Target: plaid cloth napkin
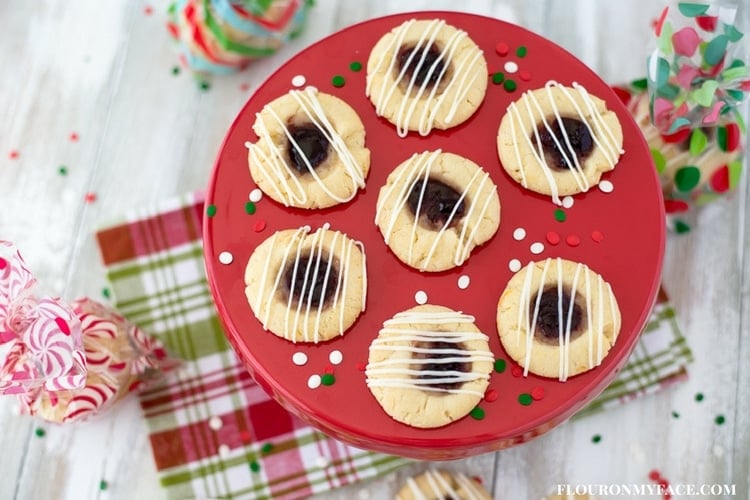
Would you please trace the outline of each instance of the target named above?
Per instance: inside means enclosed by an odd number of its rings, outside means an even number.
[[[140,395],[159,476],[169,498],[300,498],[388,472],[408,462],[404,459],[360,450],[328,438],[285,411],[254,383],[225,340],[210,296],[202,259],[201,226],[204,208],[203,193],[193,193],[148,209],[140,209],[128,214],[122,224],[99,231],[97,238],[119,312],[146,331],[160,338],[174,354],[186,360],[182,369],[168,377],[165,384]],[[691,359],[690,351],[674,322],[674,312],[663,293],[641,342],[613,384],[582,413],[605,409],[660,388],[686,376],[685,366]]]

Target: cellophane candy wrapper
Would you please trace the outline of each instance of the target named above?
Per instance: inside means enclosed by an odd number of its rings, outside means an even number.
[[[308,9],[314,4],[311,0],[178,0],[170,4],[168,30],[178,45],[181,61],[197,74],[229,74],[245,68],[252,60],[272,55],[282,46],[301,32],[306,21]]]
[[[56,423],[83,421],[110,408],[128,394],[158,380],[164,372],[176,367],[178,362],[168,356],[162,344],[149,336],[109,308],[87,298],[78,299],[69,305],[58,298],[38,297],[34,294],[35,279],[26,266],[19,252],[11,243],[0,241],[0,394],[15,396],[20,403],[22,412]]]
[[[698,209],[732,191],[739,183],[743,168],[743,152],[746,140],[746,129],[744,115],[746,95],[750,88],[746,40],[737,22],[737,1],[700,2],[680,2],[666,7],[655,23],[656,48],[648,59],[647,78],[619,88],[625,96],[630,110],[642,129],[651,149],[662,184],[669,227],[677,232],[687,232],[695,223]]]

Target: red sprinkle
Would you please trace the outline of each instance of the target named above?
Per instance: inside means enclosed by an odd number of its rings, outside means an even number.
[[[85,195],[84,200],[87,203],[92,203],[96,201],[97,200],[97,196],[95,193],[91,192],[90,192]]]
[[[569,246],[573,247],[577,247],[580,243],[581,242],[579,237],[575,235],[570,235],[566,237],[566,242]]]
[[[658,481],[661,479],[661,475],[659,471],[655,469],[651,471],[650,471],[648,476],[650,480],[654,481]]]
[[[531,390],[531,395],[534,400],[538,401],[544,398],[545,394],[544,388],[542,387],[536,387]]]
[[[147,15],[151,15],[153,12],[153,8],[150,6],[146,6],[144,9],[144,14]]]
[[[356,366],[357,370],[361,371],[365,371],[366,369],[367,363],[362,361],[358,361],[356,364]]]
[[[531,80],[531,75],[528,71],[522,70],[519,72],[519,76],[520,80],[524,81],[528,81]]]
[[[73,132],[74,133],[71,133],[69,137],[72,142],[74,142],[78,141],[79,137],[77,133]]]
[[[327,374],[333,374],[334,372],[334,367],[331,365],[327,365],[324,370],[324,373]]]
[[[251,440],[251,435],[249,431],[245,430],[242,430],[239,435],[242,442],[246,444],[250,442]]]
[[[494,389],[491,389],[487,390],[484,396],[484,400],[488,402],[493,402],[497,400],[499,396],[498,392]]]
[[[591,233],[591,239],[595,242],[599,243],[603,241],[604,237],[603,233],[597,230],[596,230]]]
[[[499,42],[496,46],[495,48],[498,55],[502,56],[506,56],[509,52],[509,47],[506,43],[502,42]]]
[[[266,222],[263,220],[259,220],[255,222],[254,227],[253,227],[255,232],[260,232],[264,230],[266,226]]]
[[[523,370],[520,366],[516,365],[514,367],[513,365],[511,372],[513,377],[521,377],[523,374]]]
[[[558,245],[560,241],[560,237],[558,233],[554,231],[551,231],[547,232],[546,237],[547,241],[552,245]]]
[[[19,152],[16,150],[12,150],[9,155],[10,159],[17,159],[19,156]]]
[[[471,476],[471,479],[478,483],[478,484],[482,485],[483,483],[482,478],[479,476]]]
[[[240,90],[243,92],[245,92],[249,90],[250,88],[250,84],[246,83],[242,83],[240,86]]]
[[[177,25],[176,25],[172,23],[167,23],[167,28],[172,37],[176,39],[179,38],[179,31]]]

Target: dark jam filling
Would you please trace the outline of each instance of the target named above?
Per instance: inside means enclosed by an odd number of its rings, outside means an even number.
[[[325,307],[330,303],[335,294],[338,282],[338,271],[335,263],[331,263],[326,282],[326,272],[328,268],[328,260],[321,257],[319,261],[317,257],[302,256],[298,260],[287,265],[284,272],[283,277],[287,297],[291,295],[293,304],[302,303],[306,306],[309,299],[311,308]],[[312,286],[312,296],[310,299],[311,288]],[[304,279],[307,272],[307,280]],[[317,276],[316,273],[316,263],[317,265]]]
[[[439,81],[440,76],[445,67],[444,63],[444,59],[438,60],[441,56],[441,52],[435,44],[431,44],[427,49],[423,60],[421,64],[422,57],[425,52],[424,47],[420,48],[412,47],[402,47],[399,52],[397,57],[399,74],[406,66],[405,76],[409,81],[413,78],[417,86],[424,86],[429,89],[435,86]],[[429,69],[433,68],[433,64],[436,64],[431,74]]]
[[[459,349],[463,350],[463,344],[440,341],[419,341],[414,346],[421,349],[430,349],[432,352],[427,353],[423,352],[414,352],[412,356],[415,359],[425,359],[429,358],[434,360],[460,356],[459,355],[442,351],[448,349]],[[454,361],[452,362],[440,362],[420,363],[412,365],[412,369],[423,371],[437,371],[441,372],[452,371],[467,373],[471,371],[471,363],[467,362]],[[464,382],[459,381],[454,382],[442,382],[429,384],[429,387],[450,390],[458,389]],[[426,380],[446,378],[446,375],[424,373],[417,376],[420,379]]]
[[[440,181],[428,178],[419,210],[420,219],[425,222],[427,227],[434,230],[442,228],[449,219],[455,208],[455,212],[450,225],[454,225],[463,217],[466,207],[464,201],[459,201],[461,195],[454,189]],[[424,182],[418,182],[412,189],[408,196],[407,203],[411,212],[416,216]]]
[[[304,174],[309,172],[309,168],[305,162],[306,157],[311,168],[315,169],[326,160],[328,156],[329,142],[316,125],[308,124],[309,125],[290,126],[289,131],[292,138],[297,144],[301,152],[290,142],[288,146],[288,152],[292,167],[300,174]]]
[[[562,318],[562,332],[564,336],[567,329],[568,317],[571,298],[567,290],[563,289],[562,298],[562,314],[560,314],[558,287],[550,287],[542,292],[536,326],[536,333],[537,337],[546,342],[556,344],[559,342],[560,328],[560,318]],[[581,307],[576,303],[574,303],[570,320],[571,340],[583,332],[582,325],[583,313]],[[529,309],[530,321],[533,320],[534,307],[535,303],[533,298]]]
[[[546,162],[551,166],[559,170],[564,170],[574,167],[575,163],[572,159],[558,120],[553,120],[550,126],[552,133],[548,130],[544,123],[540,124],[537,129],[544,153]],[[589,130],[585,123],[575,118],[562,118],[561,120],[571,146],[580,162],[589,156],[594,147],[593,139]],[[563,149],[564,155],[555,143],[555,138]],[[532,134],[531,140],[536,144],[536,135]],[[570,161],[570,166],[565,160],[566,155]]]

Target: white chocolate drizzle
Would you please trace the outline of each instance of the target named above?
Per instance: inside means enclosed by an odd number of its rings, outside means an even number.
[[[475,390],[461,388],[463,384],[480,379],[487,380],[490,375],[473,371],[475,362],[494,362],[494,357],[489,350],[471,350],[459,348],[460,344],[474,340],[488,340],[487,336],[481,332],[439,331],[405,328],[404,326],[418,324],[474,323],[474,317],[460,312],[448,311],[431,312],[415,311],[406,311],[397,314],[385,322],[377,337],[370,345],[370,351],[404,352],[425,354],[426,358],[399,358],[367,363],[366,374],[368,387],[394,387],[455,394],[469,394],[482,397],[483,393]],[[466,372],[454,370],[422,370],[409,368],[413,365],[442,364],[448,363],[465,363],[471,365],[472,371]],[[430,343],[438,342],[454,344],[456,348],[417,347],[412,344],[421,342]],[[434,386],[444,384],[462,384],[458,388],[450,389]],[[428,375],[436,378],[419,378],[420,375]]]
[[[460,495],[458,491],[454,489],[450,482],[436,470],[428,469],[424,474],[431,495],[427,497],[412,477],[407,480],[407,484],[411,492],[416,499],[423,500],[428,500],[431,498],[443,498],[448,495],[452,498],[465,498],[468,500],[482,500],[484,497],[477,484],[461,472],[454,472],[452,475],[458,484],[458,488],[463,490],[464,496]]]
[[[459,235],[453,262],[457,266],[463,263],[468,257],[474,245],[472,243],[492,200],[495,187],[486,171],[478,169],[464,187],[449,216],[438,231],[433,243],[419,268],[421,272],[427,268],[438,247],[441,239],[454,220],[457,211],[462,202],[469,208],[459,222]],[[431,152],[415,153],[407,162],[407,167],[402,169],[398,176],[379,199],[377,204],[375,222],[379,224],[383,208],[391,207],[390,218],[383,229],[384,240],[387,245],[393,233],[398,216],[407,204],[410,193],[421,182],[421,189],[411,230],[410,242],[407,260],[409,264],[413,264],[413,250],[425,192],[433,165],[443,151],[439,149]],[[469,192],[475,187],[476,200],[467,199]]]
[[[554,114],[554,121],[549,121],[533,91],[526,91],[522,97],[507,108],[510,118],[510,128],[516,161],[520,168],[521,183],[524,187],[528,187],[524,165],[521,160],[519,141],[524,141],[541,169],[550,189],[553,202],[558,205],[562,205],[557,184],[552,169],[546,161],[544,148],[540,139],[538,125],[542,123],[552,138],[580,191],[587,192],[591,187],[563,124],[560,111],[552,93],[552,87],[558,88],[577,113],[577,117],[587,128],[595,145],[603,154],[611,169],[615,167],[620,155],[624,152],[616,138],[612,129],[597,111],[595,103],[585,88],[574,81],[572,87],[585,106],[583,110],[569,88],[554,81],[548,81],[545,85],[549,103]],[[560,131],[559,137],[552,132],[555,121]],[[529,130],[533,132],[534,140],[525,132]]]
[[[395,79],[387,78],[397,70],[399,52],[410,29],[416,21],[411,19],[395,29],[381,57],[368,75],[366,87],[366,96],[371,95],[375,75],[382,71],[384,64],[388,65],[378,91],[378,97],[375,106],[377,115],[382,116],[388,108],[402,81],[405,81],[407,69],[412,68],[412,77],[406,82],[407,87],[401,100],[395,118],[398,137],[405,137],[409,130],[408,125],[420,102],[424,103],[418,126],[419,135],[426,136],[433,129],[437,114],[443,110],[446,96],[453,93],[453,99],[449,104],[444,120],[447,124],[452,121],[461,103],[465,101],[477,78],[485,78],[485,74],[477,71],[476,64],[482,56],[482,50],[467,50],[462,52],[459,57],[456,53],[461,41],[469,36],[462,30],[457,30],[449,37],[436,60],[430,65],[426,76],[421,84],[417,84],[417,76],[426,65],[425,60],[429,50],[446,24],[444,20],[434,19],[427,25],[403,66]],[[431,90],[427,90],[428,85],[441,62],[443,67],[432,85]],[[438,89],[445,80],[445,84],[441,94],[436,96]],[[449,65],[453,65],[452,75],[446,77]]]
[[[558,309],[558,334],[559,360],[558,377],[560,381],[567,381],[570,371],[570,353],[572,326],[576,296],[583,280],[586,321],[586,328],[588,332],[588,369],[601,365],[604,355],[603,340],[605,336],[605,312],[608,308],[612,320],[614,332],[611,345],[615,343],[621,326],[615,298],[610,284],[605,282],[601,276],[591,271],[585,264],[577,263],[571,284],[569,305],[566,312],[563,306],[563,280],[562,259],[545,259],[537,291],[532,290],[532,277],[536,262],[531,262],[526,266],[519,304],[516,333],[516,342],[520,345],[522,332],[525,332],[525,343],[524,376],[528,376],[541,301],[544,290],[550,286],[545,280],[551,264],[556,266]],[[596,287],[598,307],[593,311],[592,285]]]
[[[329,146],[338,157],[352,184],[351,194],[347,197],[341,197],[331,191],[312,166],[309,160],[293,137],[286,121],[275,112],[272,106],[266,105],[264,109],[282,129],[289,143],[304,161],[308,173],[328,196],[340,203],[351,201],[360,189],[365,187],[365,173],[348,148],[345,140],[335,129],[326,115],[325,110],[317,97],[317,90],[311,86],[302,91],[293,90],[288,93],[297,101],[299,107],[311,124],[318,128],[321,134],[328,142]],[[269,127],[258,112],[255,117],[258,128],[259,141],[255,144],[248,142],[244,145],[249,149],[250,159],[258,168],[261,174],[273,188],[276,194],[275,198],[281,200],[285,206],[304,204],[308,202],[308,195],[288,162],[286,147],[274,143],[269,131]],[[271,151],[267,154],[258,144],[265,143]]]
[[[343,335],[345,329],[344,318],[346,307],[349,275],[352,267],[351,259],[354,246],[358,247],[362,254],[362,284],[361,297],[362,311],[365,310],[367,286],[367,281],[365,251],[362,243],[348,238],[342,233],[334,230],[332,239],[327,250],[322,243],[330,226],[326,223],[309,237],[310,226],[298,228],[283,250],[283,257],[274,278],[269,276],[272,256],[277,243],[277,232],[272,237],[271,246],[265,261],[256,299],[263,328],[267,330],[272,305],[280,288],[288,263],[293,263],[292,279],[285,309],[283,338],[296,342],[295,332],[302,330],[303,341],[317,343],[320,339],[319,329],[323,310],[325,293],[329,282],[336,282],[336,287],[331,308],[339,307],[339,334]],[[323,284],[318,297],[314,293],[314,286],[307,286],[316,282],[319,273],[323,273]],[[296,287],[297,280],[302,280],[302,289],[295,308],[292,290]],[[334,256],[337,252],[340,257],[337,270],[333,271]],[[300,266],[300,259],[303,255],[303,250],[306,250],[307,266]],[[310,313],[316,315],[311,329]],[[266,283],[273,283],[266,292]],[[320,265],[323,258],[328,262],[324,265]],[[313,302],[317,302],[317,307],[313,307]]]

